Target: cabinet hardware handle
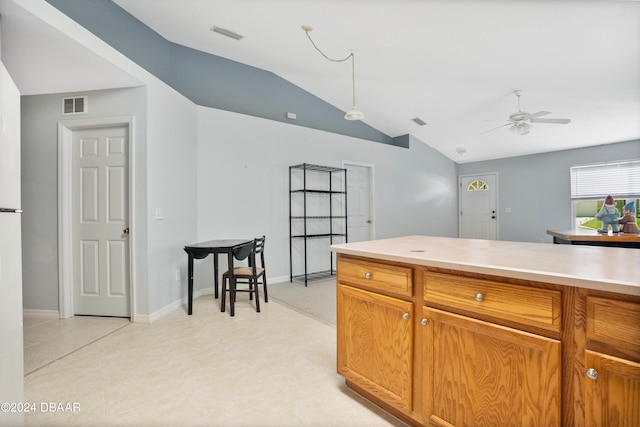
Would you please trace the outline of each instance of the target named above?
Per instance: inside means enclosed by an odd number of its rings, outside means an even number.
[[[366,272],[368,273],[365,273],[364,277],[367,279],[370,279],[372,276],[370,272]]]
[[[421,325],[426,326],[428,323],[428,319],[424,318],[422,318],[421,321]]]
[[[592,368],[588,368],[590,369],[587,369],[586,374],[587,377],[592,380],[598,380],[599,376],[598,371]]]
[[[484,297],[482,293],[477,293],[475,296],[475,300],[479,302],[482,302],[484,299]]]
[[[409,313],[403,313],[402,318],[404,320],[408,320],[409,318]]]

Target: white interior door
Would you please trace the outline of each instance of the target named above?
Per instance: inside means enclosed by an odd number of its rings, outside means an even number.
[[[367,241],[373,239],[372,192],[372,166],[349,164],[345,163],[344,166],[347,170],[347,179],[348,239],[349,242]]]
[[[468,176],[459,176],[459,183],[460,228],[459,233],[461,238],[467,238],[493,240],[498,240],[497,211],[497,174],[488,174]]]
[[[73,231],[73,242],[74,314],[107,316],[130,317],[128,217],[128,130],[126,126],[74,130],[72,139]]]

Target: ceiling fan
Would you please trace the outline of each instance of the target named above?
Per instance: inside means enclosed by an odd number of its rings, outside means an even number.
[[[570,123],[571,119],[551,118],[539,118],[552,113],[545,111],[540,111],[532,114],[525,111],[521,111],[520,106],[520,98],[523,93],[523,90],[515,90],[514,93],[518,99],[518,112],[511,114],[508,119],[508,123],[502,125],[481,133],[482,134],[510,125],[509,130],[522,136],[523,135],[529,134],[532,127],[532,123],[564,124]]]

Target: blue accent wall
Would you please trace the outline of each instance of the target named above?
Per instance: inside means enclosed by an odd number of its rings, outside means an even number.
[[[361,121],[348,121],[344,119],[344,112],[273,73],[170,42],[110,0],[46,0],[52,5],[161,80],[198,105],[220,109],[354,137],[401,147],[408,148],[408,134],[394,139]],[[297,116],[296,120],[291,120],[286,117],[287,112],[294,112]]]

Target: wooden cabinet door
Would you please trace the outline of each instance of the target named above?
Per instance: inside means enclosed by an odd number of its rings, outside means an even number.
[[[587,351],[585,360],[587,369],[584,380],[585,388],[585,408],[586,426],[603,427],[635,427],[640,426],[640,364],[594,352]]]
[[[337,357],[338,373],[350,381],[402,411],[410,412],[412,408],[413,342],[412,320],[413,314],[413,303],[339,284],[337,288],[337,336],[338,352]]]
[[[423,375],[424,387],[424,422],[433,426],[535,426],[548,427],[561,425],[561,345],[558,341],[466,317],[424,307],[422,317],[429,322],[422,328],[425,363]]]

